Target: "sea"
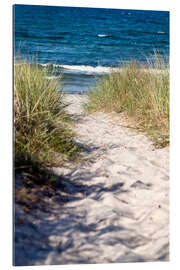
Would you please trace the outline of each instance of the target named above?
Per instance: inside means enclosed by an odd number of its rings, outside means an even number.
[[[36,62],[43,67],[51,67],[50,78],[62,76],[61,85],[64,91],[70,93],[86,93],[95,86],[98,79],[109,73],[112,68],[121,66],[135,60],[143,64],[148,60],[154,62],[154,51],[168,61],[169,57],[169,21],[170,13],[166,11],[136,10],[69,7],[33,5],[16,5],[13,6],[13,47],[14,57],[17,62],[23,59],[32,63]]]

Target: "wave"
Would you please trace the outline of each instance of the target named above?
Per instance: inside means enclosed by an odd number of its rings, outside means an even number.
[[[65,65],[53,64],[52,66],[55,68],[61,69],[66,71],[78,73],[77,72],[88,74],[99,74],[110,73],[113,69],[113,71],[117,71],[121,69],[119,68],[110,67],[100,66],[96,66],[96,67],[84,65]],[[50,66],[52,65],[46,64],[41,64],[41,66]]]
[[[108,37],[108,35],[102,34],[98,34],[98,37]]]

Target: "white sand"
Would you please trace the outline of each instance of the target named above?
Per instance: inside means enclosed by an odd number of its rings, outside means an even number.
[[[124,127],[124,121],[122,117],[116,115],[100,113],[89,115],[83,114],[82,103],[88,99],[82,95],[66,95],[65,99],[72,104],[67,109],[68,113],[73,114],[74,120],[74,129],[77,134],[76,141],[85,146],[87,150],[87,161],[82,165],[53,169],[58,176],[63,174],[66,180],[59,179],[65,188],[61,196],[57,195],[47,199],[50,206],[46,212],[36,209],[27,214],[20,205],[16,205],[16,219],[25,218],[23,224],[16,222],[16,238],[15,253],[17,265],[30,265],[108,263],[163,261],[169,261],[169,149],[167,148],[157,150],[153,148],[152,143],[143,135]],[[65,200],[68,196],[69,202],[62,204],[61,200],[64,193]]]
[[[165,261],[169,260],[169,148],[159,149],[154,149],[151,142],[143,135],[124,127],[124,122],[119,116],[110,114],[100,113],[89,115],[84,114],[82,108],[82,103],[86,101],[86,97],[82,95],[67,95],[65,100],[73,104],[67,108],[68,112],[74,115],[75,124],[74,129],[77,134],[77,141],[82,144],[88,146],[89,151],[88,155],[89,163],[88,161],[83,165],[70,168],[57,168],[53,170],[58,174],[62,174],[79,184],[87,185],[87,190],[81,198],[80,200],[74,200],[66,204],[66,213],[62,213],[61,217],[64,221],[64,229],[60,230],[57,225],[51,236],[49,236],[50,243],[55,249],[46,257],[45,264],[90,263],[94,263],[152,261]],[[59,254],[57,250],[57,246],[60,241],[62,248]],[[58,222],[62,223],[61,218]],[[68,247],[63,249],[63,246]]]

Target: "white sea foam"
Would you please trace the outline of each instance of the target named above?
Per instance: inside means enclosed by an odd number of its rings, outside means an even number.
[[[100,74],[109,73],[113,70],[114,71],[118,71],[122,69],[116,67],[99,66],[93,67],[95,66],[81,65],[67,65],[53,64],[53,67],[56,68],[64,69],[68,71],[76,73],[77,72],[79,72],[87,74]],[[50,66],[52,64],[41,64],[41,66],[46,67]]]
[[[113,70],[121,70],[118,68],[107,67],[101,66],[96,66],[96,67],[84,65],[59,65],[55,64],[52,66],[62,68],[68,70],[72,72],[80,72],[88,74],[97,74],[97,73],[101,74],[105,73],[109,73]]]
[[[98,37],[107,37],[109,35],[102,34],[98,34]]]
[[[54,69],[55,68],[59,68],[65,70],[66,70],[67,73],[74,73],[91,74],[107,74],[111,72],[112,71],[121,71],[122,69],[123,68],[114,67],[96,66],[96,67],[85,65],[65,65],[53,64]],[[145,72],[153,72],[157,73],[166,72],[166,70],[150,69],[144,69]],[[48,66],[48,64],[40,64],[43,66]],[[53,78],[52,75],[51,78]]]
[[[77,71],[92,73],[109,73],[110,71],[110,67],[96,66],[97,67],[83,65],[77,66],[79,65],[61,65],[61,67],[67,69]]]

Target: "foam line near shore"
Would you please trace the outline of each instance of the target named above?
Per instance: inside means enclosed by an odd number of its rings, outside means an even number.
[[[109,73],[114,70],[115,71],[121,71],[121,68],[113,67],[99,66],[93,67],[95,66],[77,65],[64,65],[55,64],[51,65],[56,69],[56,68],[60,68],[60,69],[72,72],[77,72],[89,74],[100,74]],[[52,66],[49,64],[41,64],[41,66],[46,66],[44,67]]]

